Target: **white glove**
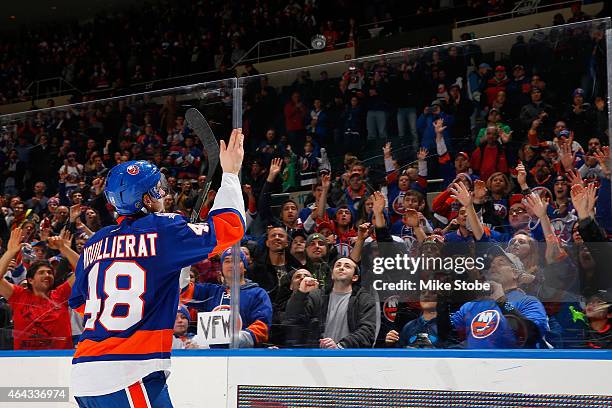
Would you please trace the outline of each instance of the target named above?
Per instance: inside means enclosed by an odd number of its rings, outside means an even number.
[[[251,335],[248,331],[244,330],[241,330],[239,334],[239,348],[252,348],[254,347],[254,343],[253,339]]]
[[[179,281],[180,289],[183,289],[189,285],[190,281],[190,272],[191,268],[192,267],[188,266],[181,269],[181,272],[179,277]]]

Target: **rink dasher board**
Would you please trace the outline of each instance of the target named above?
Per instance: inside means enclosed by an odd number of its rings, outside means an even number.
[[[593,400],[612,396],[609,375],[612,370],[612,351],[530,350],[310,350],[285,349],[279,350],[253,349],[249,350],[180,350],[173,352],[172,373],[168,380],[171,396],[176,407],[243,407],[246,398],[267,398],[271,401],[277,401],[275,395],[287,396],[300,387],[321,402],[333,395],[347,395],[347,391],[361,395],[364,401],[379,394],[386,395],[384,390],[399,390],[392,395],[404,395],[403,390],[408,390],[412,399],[419,395],[427,400],[427,391],[457,392],[453,394],[437,393],[437,399],[446,394],[455,399],[480,392],[484,395],[500,401],[501,406],[507,402],[510,394],[522,394],[540,396],[592,396]],[[4,386],[69,387],[72,350],[60,351],[0,351],[0,369],[4,374]],[[7,408],[41,407],[40,403],[1,404]],[[75,407],[74,403],[48,404],[44,407]],[[285,399],[286,406],[307,406]]]

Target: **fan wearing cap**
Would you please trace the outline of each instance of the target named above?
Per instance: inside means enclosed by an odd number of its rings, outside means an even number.
[[[332,275],[329,261],[337,256],[337,250],[335,246],[331,246],[328,240],[336,236],[333,233],[333,224],[328,226],[321,226],[321,230],[328,229],[332,232],[330,238],[321,232],[316,232],[308,236],[306,242],[306,267],[318,281],[322,287],[329,287],[331,284],[331,279]]]
[[[586,337],[586,346],[595,349],[612,349],[612,296],[610,296],[610,289],[593,292],[588,296],[586,302],[585,315],[589,328]]]
[[[340,255],[348,256],[352,246],[357,236],[357,232],[354,225],[354,214],[347,205],[341,205],[336,210],[333,220],[330,221],[333,223],[333,230],[336,237],[335,246]]]
[[[249,264],[244,253],[240,250],[239,257],[240,281],[240,315],[242,322],[242,328],[239,335],[240,339],[239,347],[252,347],[267,342],[272,321],[272,304],[267,292],[256,283],[245,279],[245,273]],[[190,282],[181,295],[181,302],[186,305],[202,312],[207,312],[219,310],[229,310],[230,300],[230,289],[233,279],[233,265],[232,248],[221,253],[222,277],[223,284],[201,283]]]
[[[512,238],[515,232],[520,231],[530,231],[530,222],[532,221],[532,217],[529,213],[522,194],[512,194],[508,200],[508,225],[505,229],[505,232],[500,232],[496,230],[491,230],[491,236],[496,242],[505,243],[509,242]]]
[[[490,107],[494,102],[499,91],[506,91],[507,86],[510,81],[506,74],[506,69],[503,65],[499,65],[495,67],[494,76],[487,81],[487,85],[485,91],[487,98],[487,103]]]
[[[417,128],[421,141],[421,147],[433,152],[436,147],[436,135],[435,122],[441,119],[445,127],[442,130],[441,134],[448,149],[452,151],[451,136],[452,138],[451,129],[454,124],[454,117],[442,111],[442,102],[439,100],[434,100],[431,104],[424,109],[424,113],[419,116],[417,120]]]
[[[559,119],[555,124],[553,131],[553,140],[552,142],[557,149],[560,149],[562,145],[571,140],[571,151],[580,155],[584,154],[584,150],[581,144],[577,142],[574,138],[573,132],[569,130],[565,121]],[[545,144],[550,144],[550,142],[540,142],[541,146]],[[588,144],[584,145],[588,147]]]
[[[284,325],[295,328],[287,335],[289,345],[307,347],[317,347],[329,349],[358,348],[370,348],[374,344],[376,328],[376,304],[371,295],[357,283],[359,279],[360,272],[359,267],[355,261],[347,257],[339,257],[333,265],[332,277],[333,285],[325,290],[319,289],[319,282],[314,278],[306,277],[300,282],[299,290],[293,293],[287,304]]]
[[[348,207],[351,211],[356,212],[357,210],[357,205],[360,199],[368,193],[368,189],[364,179],[364,175],[363,171],[353,166],[349,174],[347,186],[343,191],[341,196],[336,202],[338,206],[344,205]]]
[[[172,342],[172,349],[198,348],[197,345],[192,343],[191,340],[195,334],[188,332],[189,324],[190,319],[191,319],[189,311],[187,307],[179,303],[174,325],[174,330]]]
[[[521,261],[514,255],[506,252],[499,247],[493,247],[486,256],[489,264],[487,276],[492,292],[485,298],[465,303],[458,311],[450,315],[450,322],[453,328],[461,337],[465,337],[467,348],[530,348],[541,347],[545,345],[545,337],[549,331],[548,319],[543,305],[537,298],[525,294],[519,287],[520,276],[525,272]],[[438,327],[444,327],[439,321],[445,316],[438,314]]]
[[[583,146],[587,145],[588,138],[593,134],[595,118],[594,112],[590,103],[585,103],[585,91],[581,88],[577,88],[572,93],[572,102],[567,108],[563,117],[567,119],[568,126],[573,130],[575,140]]]
[[[511,117],[515,117],[519,114],[520,108],[530,102],[530,88],[531,90],[530,78],[526,76],[526,72],[524,66],[520,64],[515,64],[512,70],[512,79],[508,84],[506,88],[508,103],[508,112]]]

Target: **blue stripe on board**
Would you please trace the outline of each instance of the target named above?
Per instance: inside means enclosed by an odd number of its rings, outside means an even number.
[[[612,350],[478,350],[426,350],[404,349],[356,349],[334,350],[306,349],[280,349],[276,350],[262,349],[243,349],[239,350],[221,349],[211,349],[207,350],[174,350],[172,354],[175,357],[299,357],[358,357],[365,358],[369,357],[388,358],[458,358],[513,359],[600,360],[612,360]],[[74,350],[19,350],[17,351],[0,351],[0,357],[72,357]]]
[[[130,355],[116,354],[112,354],[92,357],[90,356],[81,357],[77,359],[73,359],[73,363],[81,363],[95,361],[115,361],[138,360],[159,359],[170,358],[170,353],[152,353],[148,354],[134,354]]]

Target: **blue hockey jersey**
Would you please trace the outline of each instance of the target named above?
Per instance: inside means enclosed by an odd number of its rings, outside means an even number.
[[[97,232],[85,245],[76,269],[76,279],[69,302],[73,309],[84,308],[85,327],[73,359],[72,390],[75,396],[91,396],[107,394],[123,389],[151,373],[169,368],[174,324],[179,296],[179,278],[181,269],[225,250],[243,237],[245,229],[245,215],[240,183],[236,175],[225,173],[207,222],[194,224],[177,214],[152,214],[140,217],[120,217],[118,225],[106,227]]]
[[[240,315],[242,323],[242,329],[248,332],[252,339],[254,346],[268,341],[269,332],[272,321],[272,304],[267,292],[256,283],[248,281],[240,287]],[[230,310],[230,288],[222,285],[206,283],[191,283],[181,295],[181,301],[189,306],[193,307],[199,311],[206,312],[218,310]]]
[[[460,334],[464,333],[467,340],[467,348],[478,349],[498,348],[497,349],[517,348],[517,336],[499,307],[493,299],[466,302],[460,309],[451,316],[451,322],[453,326]],[[539,330],[542,341],[549,330],[548,319],[543,305],[537,298],[525,294],[519,290],[514,290],[506,294],[508,302],[527,319],[533,322]]]

